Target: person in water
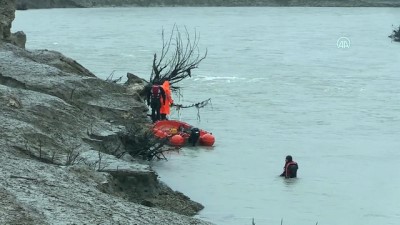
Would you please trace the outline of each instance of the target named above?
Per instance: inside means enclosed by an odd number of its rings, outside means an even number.
[[[187,128],[183,127],[185,126],[180,125],[178,128],[178,132],[183,136],[187,137],[188,139],[188,143],[192,145],[193,146],[195,146],[198,141],[200,137],[200,129],[196,127],[191,126]]]
[[[155,82],[152,86],[147,93],[147,105],[151,107],[152,111],[151,117],[153,122],[153,123],[161,119],[160,112],[160,111],[162,104],[166,102],[166,97],[164,89],[162,87],[159,82]]]
[[[194,146],[195,146],[200,137],[200,129],[195,127],[192,127],[190,130],[190,135],[188,139],[188,142]]]
[[[166,120],[168,115],[170,114],[170,107],[173,102],[173,101],[170,88],[170,82],[167,80],[166,82],[165,80],[162,86],[165,92],[165,97],[166,95],[165,102],[163,102],[160,109],[161,119],[162,120]]]
[[[290,178],[296,178],[297,176],[298,165],[293,159],[291,155],[287,155],[289,156],[286,156],[285,161],[284,171],[280,175],[281,177]]]

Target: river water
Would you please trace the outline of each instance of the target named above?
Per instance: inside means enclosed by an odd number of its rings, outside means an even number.
[[[223,225],[250,225],[253,217],[256,224],[280,224],[282,218],[284,225],[357,225],[397,225],[400,221],[400,180],[398,163],[400,158],[400,44],[391,42],[388,37],[393,27],[400,24],[400,9],[382,8],[179,8],[127,8],[61,9],[17,11],[13,31],[24,30],[28,37],[27,48],[57,50],[75,59],[100,77],[105,78],[114,71],[115,78],[131,72],[147,79],[151,71],[152,54],[161,49],[161,32],[164,27],[167,34],[175,23],[183,30],[184,25],[192,35],[196,29],[200,34],[200,50],[208,49],[208,56],[193,73],[193,77],[183,82],[182,97],[174,96],[176,102],[190,104],[211,98],[213,102],[198,112],[195,108],[172,113],[171,118],[181,119],[212,132],[217,137],[214,148],[186,148],[177,153],[170,154],[167,161],[152,163],[162,181],[206,206],[197,217]],[[279,178],[286,154],[291,154],[299,164],[298,179],[287,180]],[[347,48],[338,48],[337,43],[346,43]]]

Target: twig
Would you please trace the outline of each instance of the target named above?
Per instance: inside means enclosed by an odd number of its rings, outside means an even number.
[[[116,70],[113,70],[110,74],[106,79],[106,81],[112,81],[113,77],[114,74]]]
[[[180,116],[180,109],[183,108],[187,108],[196,107],[197,111],[197,118],[199,122],[200,120],[200,108],[202,108],[211,103],[211,98],[208,99],[201,102],[195,103],[190,105],[184,106],[180,104],[174,104],[173,102],[172,107],[173,105],[176,109],[178,113],[179,118]]]
[[[174,104],[173,102],[172,106],[174,106],[179,109],[182,108],[193,108],[191,107],[202,108],[209,104],[211,102],[211,98],[210,98],[208,99],[207,99],[203,101],[189,105],[183,106],[185,105],[179,104]]]

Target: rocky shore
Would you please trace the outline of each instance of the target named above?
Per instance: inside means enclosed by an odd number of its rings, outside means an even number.
[[[250,0],[145,0],[147,1],[139,0],[17,0],[17,7],[20,9],[53,8],[82,7],[104,7],[137,6],[147,7],[152,6],[224,6],[233,7],[242,6],[269,6],[278,7],[282,6],[297,7],[400,7],[400,2],[396,0],[256,0],[258,1]]]
[[[141,79],[130,77],[128,84],[122,85],[101,80],[74,60],[54,51],[44,50],[29,51],[24,49],[26,37],[22,31],[12,34],[10,30],[15,13],[15,0],[0,0],[0,120],[0,150],[0,224],[183,224],[211,224],[191,217],[203,209],[202,205],[191,200],[182,193],[172,190],[160,181],[155,173],[146,162],[132,157],[130,153],[145,143],[141,135],[149,128],[150,121],[147,117],[147,107],[143,102],[140,93],[145,84]]]

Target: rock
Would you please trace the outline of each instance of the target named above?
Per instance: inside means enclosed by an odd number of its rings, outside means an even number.
[[[92,77],[96,77],[95,75],[85,68],[80,64],[71,58],[67,57],[60,53],[55,51],[45,50],[38,50],[28,51],[20,50],[16,48],[13,48],[9,46],[4,46],[6,48],[19,54],[19,55],[38,63],[43,64],[57,68],[62,71],[68,73],[76,74],[82,76]]]
[[[0,158],[2,162],[0,169],[2,181],[0,185],[0,224],[118,224],[141,224],[145,225],[160,224],[172,224],[181,225],[194,224],[205,225],[209,223],[193,218],[154,208],[150,208],[101,191],[97,188],[97,184],[106,180],[108,175],[78,166],[65,167],[48,164],[46,170],[39,169],[43,166],[36,161],[26,158],[21,158],[10,152],[2,152]]]
[[[133,85],[137,84],[142,85],[146,85],[148,82],[145,80],[133,74],[128,72],[127,75],[127,82],[126,80],[125,85]]]
[[[28,51],[23,48],[25,37],[22,31],[12,36],[9,29],[14,16],[14,1],[0,0],[0,121],[0,148],[2,152],[0,156],[0,224],[164,224],[211,224],[206,222],[179,214],[189,215],[187,211],[174,207],[177,198],[184,208],[194,208],[198,204],[187,198],[181,201],[182,197],[170,189],[166,191],[154,172],[147,163],[134,160],[130,157],[116,157],[148,143],[144,137],[128,144],[124,140],[132,137],[129,129],[133,126],[138,127],[138,135],[149,127],[151,121],[147,117],[147,107],[140,98],[136,99],[127,93],[127,86],[101,80],[77,62],[57,52],[45,50]],[[159,198],[161,192],[174,197],[168,198]],[[153,208],[142,206],[142,201]],[[190,214],[198,213],[198,209]]]
[[[23,31],[17,31],[19,32],[12,33],[11,38],[11,43],[21,48],[25,48],[26,40],[27,42],[26,35]]]
[[[0,0],[0,43],[5,42],[11,43],[22,48],[25,48],[26,38],[26,36],[24,32],[20,31],[17,32],[12,34],[11,31],[12,21],[13,21],[15,17],[15,13],[16,5],[15,0]]]
[[[145,130],[150,123],[147,114],[147,108],[143,102],[136,100],[126,93],[126,86],[99,79],[60,53],[45,50],[39,51],[27,51],[11,44],[2,43],[0,47],[0,121],[1,138],[0,143],[1,154],[0,175],[3,181],[0,185],[0,196],[7,195],[0,202],[0,224],[13,224],[17,221],[38,224],[78,224],[84,221],[89,224],[103,223],[108,224],[208,224],[207,222],[161,210],[163,209],[187,215],[194,215],[200,208],[189,212],[185,209],[192,209],[199,204],[184,198],[170,190],[167,198],[160,198],[159,192],[165,192],[156,175],[146,164],[119,159],[114,156],[129,150],[123,141],[129,134],[125,126],[133,124]],[[153,203],[151,208],[140,205],[143,201]],[[182,208],[175,207],[178,198]],[[129,144],[142,144],[137,142]]]
[[[5,188],[0,186],[0,223],[3,224],[41,224],[45,225],[48,224],[34,209],[27,207],[22,203],[19,202],[16,196]]]
[[[154,207],[155,206],[154,203],[150,202],[152,201],[147,200],[143,200],[140,204],[148,207]]]
[[[131,73],[127,73],[127,81],[125,82],[127,93],[127,94],[132,95],[135,100],[140,101],[144,101],[145,97],[145,89],[148,84],[149,83],[145,80]]]
[[[0,0],[0,42],[10,42],[11,40],[11,31],[10,31],[12,23],[15,17],[15,0]]]
[[[0,185],[0,193],[8,196],[0,201],[0,215],[6,214],[0,217],[0,224],[14,224],[14,220],[31,221],[35,224],[78,224],[84,221],[90,224],[95,224],[99,221],[106,224],[209,224],[206,222],[177,214],[193,215],[201,209],[196,207],[197,203],[176,194],[171,190],[167,191],[147,164],[140,162],[125,161],[114,156],[128,150],[122,141],[128,134],[126,126],[133,124],[146,129],[150,122],[147,116],[147,108],[143,102],[134,99],[126,93],[126,86],[104,81],[80,69],[75,70],[73,66],[62,66],[59,59],[67,58],[59,53],[48,51],[27,51],[14,45],[2,43],[0,47],[0,121],[1,138],[0,143],[1,154],[0,175],[3,181]],[[141,205],[142,202],[151,202],[153,207],[149,208]],[[161,197],[160,192],[166,192],[168,197]],[[11,209],[20,209],[20,215]],[[176,201],[181,206],[176,208]],[[161,209],[177,212],[172,213]]]

